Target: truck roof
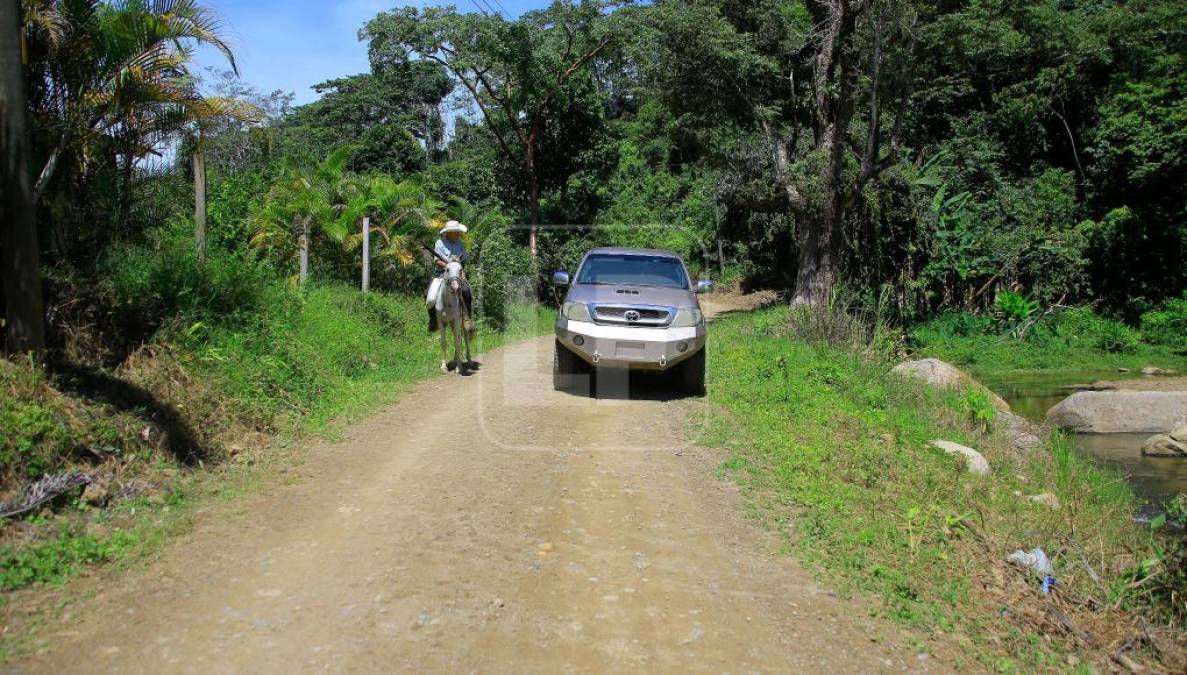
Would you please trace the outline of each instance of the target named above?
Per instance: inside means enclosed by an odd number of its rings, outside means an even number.
[[[599,254],[626,255],[634,254],[639,255],[646,255],[670,257],[680,259],[680,255],[672,251],[665,250],[621,247],[599,247],[589,251],[587,255]]]

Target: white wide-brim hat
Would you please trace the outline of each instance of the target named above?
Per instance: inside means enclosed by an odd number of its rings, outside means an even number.
[[[449,220],[446,224],[440,231],[441,234],[445,234],[451,232],[466,233],[468,229],[466,226],[455,220]]]

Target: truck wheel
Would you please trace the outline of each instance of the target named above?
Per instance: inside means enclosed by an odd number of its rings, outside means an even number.
[[[677,373],[680,390],[687,395],[696,396],[703,396],[706,392],[705,382],[706,376],[706,349],[704,347],[681,364]]]
[[[569,350],[561,345],[558,339],[554,344],[553,383],[554,389],[560,391],[567,391],[575,389],[587,369],[584,362]]]

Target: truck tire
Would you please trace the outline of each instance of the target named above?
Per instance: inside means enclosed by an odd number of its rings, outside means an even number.
[[[680,364],[677,375],[679,388],[682,393],[692,396],[703,396],[706,392],[705,382],[706,378],[706,348],[703,348]]]
[[[588,382],[589,378],[587,371],[589,370],[585,363],[557,340],[554,345],[553,382],[554,390],[561,391],[574,391],[580,383]]]

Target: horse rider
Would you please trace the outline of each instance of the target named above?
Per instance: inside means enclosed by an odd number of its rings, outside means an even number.
[[[429,317],[428,327],[430,332],[436,331],[438,326],[437,315],[437,302],[441,284],[443,280],[448,260],[455,259],[462,263],[466,262],[467,256],[464,244],[461,240],[461,235],[467,232],[467,227],[455,220],[449,220],[440,232],[440,236],[434,245],[434,249],[437,254],[434,258],[434,276],[428,288],[426,299]]]

